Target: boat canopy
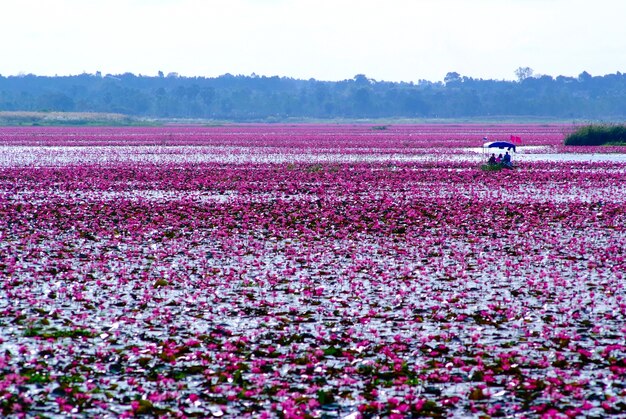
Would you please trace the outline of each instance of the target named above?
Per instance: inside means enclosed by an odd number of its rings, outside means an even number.
[[[512,150],[516,153],[516,145],[510,142],[504,141],[496,141],[494,142],[486,143],[482,146],[488,148],[496,148],[503,149]]]

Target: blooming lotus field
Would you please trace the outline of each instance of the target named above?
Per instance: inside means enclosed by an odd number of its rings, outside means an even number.
[[[560,145],[569,126],[505,125],[373,126],[359,125],[246,125],[215,127],[105,128],[0,128],[0,411],[3,415],[174,416],[332,417],[483,416],[564,417],[626,415],[626,164],[623,147],[607,149],[605,161],[568,160],[573,151]],[[522,136],[517,171],[480,171],[482,137],[507,139],[509,134]]]

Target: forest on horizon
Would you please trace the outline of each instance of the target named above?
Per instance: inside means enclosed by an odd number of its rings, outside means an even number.
[[[510,118],[622,121],[626,118],[626,75],[620,72],[596,77],[584,71],[577,77],[534,76],[528,67],[516,70],[516,81],[475,79],[450,71],[440,83],[422,80],[416,83],[376,81],[360,73],[351,79],[339,81],[302,80],[288,77],[226,74],[218,77],[182,77],[175,73],[146,76],[127,73],[117,75],[96,73],[65,76],[40,76],[34,75],[0,76],[0,111],[115,113],[144,118],[174,118],[235,121],[240,122],[278,122],[296,119],[343,119],[422,118],[427,119],[482,118],[487,119]]]

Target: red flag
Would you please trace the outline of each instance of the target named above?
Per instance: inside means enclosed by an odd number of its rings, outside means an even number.
[[[512,135],[510,137],[510,141],[515,144],[521,144],[521,137]]]

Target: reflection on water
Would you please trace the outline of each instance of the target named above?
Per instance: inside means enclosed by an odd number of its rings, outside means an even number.
[[[553,148],[549,146],[523,146],[516,152],[511,152],[512,158],[514,160],[532,162],[548,162],[552,161],[559,162],[626,162],[626,154],[622,153],[555,153]],[[506,150],[494,149],[487,149],[479,147],[459,149],[463,152],[482,156],[486,160],[493,153],[498,154],[507,152]]]
[[[464,147],[440,149],[434,148],[416,148],[411,150],[368,148],[296,148],[236,146],[180,146],[172,147],[143,145],[141,146],[90,146],[74,147],[70,146],[56,147],[32,146],[0,146],[0,167],[20,167],[29,166],[54,167],[81,164],[90,164],[111,165],[132,163],[137,164],[231,163],[335,163],[384,162],[466,162],[479,163],[487,160],[493,149],[484,149],[480,147]],[[555,153],[554,148],[547,146],[525,146],[518,152],[511,153],[513,162],[626,162],[626,153]],[[504,150],[496,149],[495,154],[504,153]]]

